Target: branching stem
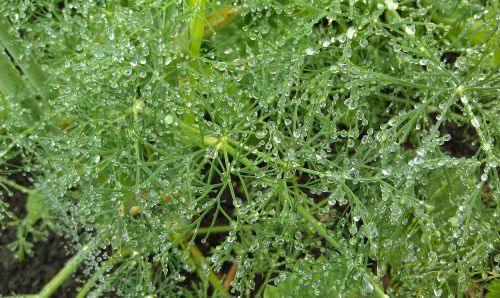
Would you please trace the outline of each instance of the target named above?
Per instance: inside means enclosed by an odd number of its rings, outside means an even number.
[[[190,39],[189,52],[191,58],[196,58],[200,57],[200,50],[203,37],[205,29],[205,12],[206,0],[189,0],[189,4],[194,11],[190,23]]]

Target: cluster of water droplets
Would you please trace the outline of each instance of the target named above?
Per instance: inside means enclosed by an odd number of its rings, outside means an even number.
[[[495,235],[499,213],[490,206],[498,204],[498,155],[493,111],[487,109],[495,90],[487,63],[493,56],[490,47],[459,40],[469,47],[458,54],[448,45],[435,42],[439,38],[452,38],[451,26],[428,20],[432,17],[425,7],[401,9],[401,20],[397,21],[398,5],[396,1],[384,1],[369,9],[367,0],[329,6],[313,0],[310,9],[299,4],[268,3],[269,1],[241,1],[240,18],[228,31],[213,32],[197,61],[188,59],[189,31],[186,31],[190,12],[180,0],[167,5],[137,1],[135,5],[113,4],[108,8],[92,2],[73,3],[61,8],[48,8],[34,26],[27,19],[42,9],[43,4],[24,4],[11,11],[1,11],[30,41],[23,50],[27,54],[40,53],[37,59],[44,62],[55,97],[48,100],[49,113],[39,132],[29,138],[13,137],[10,141],[32,150],[38,146],[48,151],[38,156],[35,170],[43,174],[36,185],[61,209],[71,210],[64,220],[69,231],[72,217],[81,225],[108,231],[113,248],[125,246],[133,251],[121,270],[100,276],[102,287],[117,293],[151,293],[164,287],[173,291],[194,271],[188,260],[189,246],[179,247],[172,240],[201,222],[210,226],[213,216],[230,223],[230,230],[207,252],[204,274],[220,271],[229,260],[239,266],[232,288],[235,293],[255,292],[255,276],[270,272],[275,285],[290,284],[298,294],[305,288],[313,293],[349,293],[361,288],[362,295],[374,292],[367,270],[369,261],[353,251],[364,251],[372,261],[377,261],[377,279],[387,273],[403,281],[399,294],[404,295],[420,287],[429,294],[441,296],[451,275],[464,276],[463,283],[474,269],[499,271],[487,261],[494,248],[485,244]],[[317,219],[341,245],[335,250],[319,240],[296,211],[302,205],[314,210]],[[18,103],[3,97],[0,112],[17,111],[0,129],[16,131],[15,123],[27,113]],[[471,148],[482,148],[469,156],[454,156],[448,146],[471,142]],[[146,278],[152,266],[161,266],[167,281],[155,283]],[[352,271],[350,285],[334,278],[340,272]],[[457,135],[457,130],[471,129],[474,133]],[[56,21],[51,9],[60,13],[61,21]],[[328,259],[319,261],[316,256],[318,251]],[[492,19],[487,12],[476,19]],[[106,257],[89,267],[98,268]],[[449,57],[459,55],[450,66]],[[304,259],[306,267],[296,266]],[[345,259],[333,251],[349,256]],[[384,264],[391,264],[391,273]]]

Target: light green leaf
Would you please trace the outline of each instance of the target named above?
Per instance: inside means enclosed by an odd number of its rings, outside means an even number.
[[[36,223],[39,219],[44,218],[48,211],[47,204],[47,200],[45,196],[39,192],[34,191],[29,194],[26,205],[27,214],[25,218],[28,224],[32,225]]]
[[[486,298],[496,298],[500,297],[500,279],[494,279],[488,286],[488,291],[490,291],[486,294]]]
[[[264,291],[264,298],[278,298],[280,297],[279,293],[280,293],[277,287],[275,286],[270,285],[266,285],[266,287]]]

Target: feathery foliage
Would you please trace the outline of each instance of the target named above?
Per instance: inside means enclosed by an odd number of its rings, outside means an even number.
[[[241,1],[186,0],[55,1],[0,0],[1,123],[0,128],[3,195],[17,185],[9,179],[10,160],[22,159],[21,171],[31,174],[35,186],[27,192],[35,195],[28,220],[16,219],[2,201],[2,222],[16,222],[23,230],[14,246],[20,256],[30,252],[27,233],[41,233],[37,229],[49,229],[64,234],[75,247],[78,262],[85,260],[87,280],[78,297],[115,295],[127,297],[224,296],[304,297],[419,296],[457,297],[479,295],[490,281],[500,277],[499,206],[499,127],[500,5],[498,0],[334,1],[263,0]],[[237,269],[228,290],[223,284],[232,263]],[[39,296],[49,297],[57,282]],[[34,229],[36,220],[49,224]]]

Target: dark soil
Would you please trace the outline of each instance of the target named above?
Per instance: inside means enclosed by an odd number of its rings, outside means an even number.
[[[470,158],[474,156],[479,148],[479,143],[473,143],[473,140],[477,140],[477,134],[473,128],[469,127],[459,127],[450,123],[447,123],[440,129],[441,135],[450,134],[451,137],[450,141],[444,143],[442,146],[445,152],[456,158],[461,158],[463,157]]]
[[[4,295],[21,294],[34,294],[40,291],[46,283],[50,281],[64,265],[71,256],[66,255],[64,247],[65,242],[63,238],[54,234],[49,235],[48,239],[35,243],[33,250],[33,256],[27,256],[23,263],[15,258],[15,254],[6,246],[16,240],[16,230],[13,226],[5,230],[0,230],[0,296]],[[1,199],[10,205],[9,209],[17,216],[21,218],[26,214],[25,207],[26,195],[17,191],[12,190],[12,195],[9,195],[4,192]],[[78,284],[70,277],[66,282],[61,285],[58,290],[52,297],[75,297]],[[14,173],[8,178],[19,184],[26,186],[30,186],[31,184],[26,176],[19,173]]]
[[[13,228],[3,232],[0,238],[0,295],[17,294],[31,294],[39,292],[43,287],[62,268],[69,257],[65,255],[63,248],[64,243],[61,237],[54,235],[50,235],[46,241],[37,243],[34,247],[34,254],[21,262],[15,258],[13,253],[5,246],[14,240],[16,231]],[[71,278],[64,283],[52,297],[75,297],[77,285]]]

